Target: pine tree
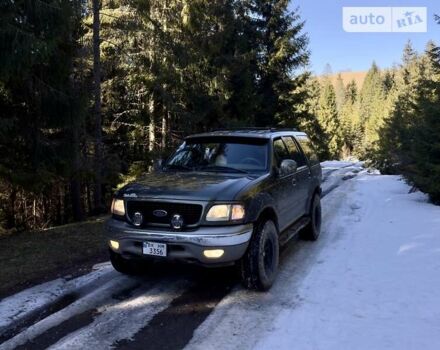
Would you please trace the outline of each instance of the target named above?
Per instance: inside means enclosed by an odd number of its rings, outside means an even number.
[[[436,46],[433,42],[429,42],[424,55],[421,60],[421,74],[422,78],[418,87],[417,110],[418,115],[417,122],[412,126],[413,130],[412,135],[413,139],[408,150],[407,156],[410,160],[404,170],[404,175],[417,187],[424,192],[428,193],[433,202],[440,204],[440,98],[440,48]]]
[[[395,83],[388,96],[389,115],[385,118],[385,122],[380,132],[381,137],[378,143],[378,148],[373,156],[375,164],[385,173],[402,173],[408,178],[410,178],[414,168],[414,160],[411,154],[416,142],[414,133],[416,128],[421,125],[424,113],[422,108],[426,103],[425,98],[431,94],[426,89],[426,85],[429,80],[427,77],[427,70],[428,62],[422,58],[418,56],[409,43],[405,46],[402,60],[402,64],[399,70],[395,75]]]
[[[93,89],[94,103],[93,107],[94,115],[94,132],[95,136],[94,159],[94,174],[95,178],[94,195],[94,204],[96,212],[102,212],[104,207],[102,195],[102,163],[103,159],[102,134],[102,123],[101,106],[102,102],[101,89],[101,52],[100,43],[101,45],[100,33],[101,27],[100,20],[101,0],[92,0],[93,22]]]
[[[330,159],[328,144],[328,137],[318,119],[319,111],[320,85],[317,78],[312,77],[307,79],[306,83],[298,93],[303,96],[302,103],[295,104],[295,117],[284,121],[280,125],[284,127],[294,127],[307,133],[311,139],[314,145],[320,159],[325,160]]]
[[[324,67],[323,72],[323,76],[326,78],[330,78],[330,77],[333,73],[333,71],[332,67],[329,63],[325,63],[327,64]]]
[[[344,106],[345,100],[345,89],[343,80],[341,75],[340,72],[337,76],[335,84],[335,89],[336,99],[338,110],[339,113],[342,109],[343,104]]]
[[[362,124],[360,118],[358,99],[358,89],[355,81],[353,80],[347,84],[345,91],[344,103],[341,109],[340,116],[341,125],[343,137],[343,152],[345,157],[356,154],[360,146],[363,139]]]
[[[303,32],[304,22],[301,21],[297,10],[289,11],[289,0],[248,0],[250,11],[248,21],[252,23],[255,29],[257,51],[256,55],[258,67],[257,73],[258,83],[258,106],[255,118],[258,126],[269,126],[295,117],[294,105],[301,102],[301,95],[295,94],[295,90],[300,89],[305,84],[308,73],[298,72],[298,70],[304,70],[308,62],[309,56],[307,35]]]
[[[379,147],[374,159],[376,164],[384,173],[401,173],[414,186],[429,194],[431,200],[436,203],[440,203],[440,115],[440,48],[430,41],[423,55],[418,55],[412,48],[410,42],[405,46],[402,61],[402,66],[395,75],[395,82],[390,94],[392,105],[391,113],[387,118],[384,126],[381,131],[381,138],[378,143]]]
[[[328,147],[330,156],[337,159],[339,158],[342,150],[342,134],[340,122],[338,114],[335,91],[330,79],[325,79],[322,85],[319,101],[318,118],[327,136]]]
[[[382,125],[385,115],[385,98],[383,82],[380,70],[377,65],[373,63],[365,78],[359,97],[360,111],[361,122],[362,122],[364,133],[364,138],[362,147],[364,155],[372,152],[376,141],[378,141],[379,137],[378,131]]]
[[[396,71],[397,70],[395,68],[384,70],[383,81],[384,94],[388,97],[389,95],[395,87]]]
[[[76,61],[83,9],[80,1],[54,0],[44,0],[36,2],[3,2],[1,6],[0,35],[1,48],[0,63],[1,117],[0,140],[0,182],[5,183],[8,193],[8,222],[14,226],[33,227],[49,222],[62,222],[64,217],[71,217],[72,210],[80,219],[79,194],[72,185],[78,176],[79,169],[72,165],[74,158],[78,156],[78,149],[72,135],[80,132],[83,113],[82,95],[77,83]],[[62,198],[66,201],[60,205],[60,200],[54,201],[53,198]],[[25,209],[32,203],[31,214]]]
[[[416,51],[414,49],[411,41],[409,40],[408,40],[404,47],[402,57],[402,61],[403,69],[409,65],[416,60],[418,56]]]

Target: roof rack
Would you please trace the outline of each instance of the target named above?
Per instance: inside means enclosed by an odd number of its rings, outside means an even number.
[[[279,131],[297,131],[297,129],[295,128],[285,128],[267,127],[234,127],[230,128],[227,128],[215,129],[211,131],[239,131],[241,130],[246,131],[250,131],[254,130],[259,131],[272,131],[270,132]]]

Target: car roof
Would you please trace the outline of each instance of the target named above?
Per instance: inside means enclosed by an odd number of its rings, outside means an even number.
[[[303,132],[298,131],[295,129],[287,129],[265,128],[241,128],[239,129],[233,129],[217,130],[209,132],[201,133],[187,136],[186,139],[200,138],[219,137],[233,137],[248,138],[269,139],[277,137],[290,135],[299,136],[308,136]]]

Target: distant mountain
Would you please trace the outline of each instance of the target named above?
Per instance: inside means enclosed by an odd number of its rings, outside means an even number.
[[[340,74],[342,78],[345,87],[350,81],[354,80],[356,83],[359,90],[362,86],[364,80],[367,73],[366,71],[359,71],[355,72],[349,71],[344,71],[346,72],[334,73],[329,75],[330,78],[333,84],[335,84],[337,79],[338,74]],[[323,74],[317,78],[321,80],[323,78]]]

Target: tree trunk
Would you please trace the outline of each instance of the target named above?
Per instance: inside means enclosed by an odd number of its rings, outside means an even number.
[[[33,227],[31,228],[35,228],[36,226],[36,200],[34,196],[32,207],[32,211],[33,223]]]
[[[92,0],[93,4],[93,70],[94,92],[94,110],[95,132],[95,150],[94,169],[95,175],[94,198],[94,204],[96,212],[100,212],[104,209],[102,197],[102,163],[103,159],[102,134],[101,98],[101,73],[100,50],[100,14],[101,0]]]
[[[168,110],[167,112],[164,108],[162,115],[161,135],[161,147],[162,151],[166,148],[167,136],[167,128]]]
[[[72,128],[73,157],[72,161],[73,169],[73,173],[71,177],[70,184],[70,192],[72,207],[72,211],[73,217],[75,221],[82,221],[84,218],[84,213],[81,198],[81,185],[78,176],[80,168],[80,156],[79,137],[78,122],[74,121]]]
[[[88,183],[86,186],[86,191],[87,207],[87,212],[90,214],[92,211],[92,204],[91,195],[90,186]]]
[[[58,185],[57,196],[57,201],[56,208],[57,212],[56,223],[57,225],[61,225],[62,221],[63,199],[62,201],[63,196],[62,192],[61,185]]]
[[[149,100],[148,107],[150,120],[149,125],[149,151],[152,152],[155,150],[155,126],[156,128],[155,119],[155,103],[154,98],[152,93],[149,98]]]
[[[7,228],[13,228],[15,227],[17,222],[16,217],[16,212],[15,208],[17,196],[17,192],[15,188],[13,187],[12,186],[9,196],[6,219],[7,221]]]
[[[68,185],[68,192],[64,189],[64,199],[67,200],[67,193],[69,193],[73,219],[76,221],[80,221],[84,220],[84,206],[82,201],[81,180],[82,161],[81,142],[84,127],[83,122],[82,115],[78,113],[78,101],[80,101],[81,90],[81,83],[75,79],[74,75],[70,75],[70,106],[69,110],[70,116],[70,122],[68,126],[70,138],[70,147],[72,154],[72,159],[71,157],[72,166]],[[79,69],[81,73],[85,70],[82,64],[84,58],[82,52],[78,51],[75,56],[79,58]],[[63,207],[66,215],[67,213],[68,207],[66,202]],[[74,71],[74,64],[72,59],[71,71]],[[65,220],[69,219],[67,214]]]

